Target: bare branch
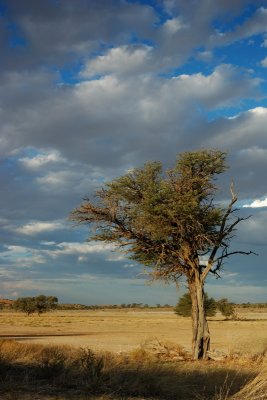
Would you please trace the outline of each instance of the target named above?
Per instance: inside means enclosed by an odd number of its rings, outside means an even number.
[[[231,224],[225,229],[224,234],[223,236],[226,237],[233,231],[234,231],[235,226],[239,223],[239,222],[244,221],[250,218],[252,216],[250,215],[246,217],[239,217]]]
[[[235,192],[234,187],[234,183],[232,179],[230,186],[230,190],[232,198],[232,202],[235,203],[237,201],[238,197],[236,193]]]
[[[258,254],[252,251],[247,251],[249,252],[243,251],[235,251],[228,253],[228,252],[225,254],[223,254],[215,260],[214,259],[214,263],[215,263],[219,262],[225,258],[226,258],[232,255],[239,254],[246,255],[250,255],[252,254],[258,256]]]
[[[232,181],[230,186],[230,190],[232,198],[228,206],[222,219],[222,220],[217,240],[215,245],[212,250],[206,267],[202,274],[202,281],[204,282],[209,272],[211,271],[213,263],[214,263],[214,259],[218,251],[222,244],[222,240],[226,237],[225,232],[225,228],[228,218],[232,213],[233,211],[232,206],[236,203],[237,199],[237,195],[235,194],[234,189],[233,181]],[[229,233],[232,231],[234,227],[238,222],[235,222],[233,226]]]

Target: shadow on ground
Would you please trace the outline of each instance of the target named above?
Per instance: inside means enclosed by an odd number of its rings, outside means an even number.
[[[233,367],[213,362],[189,362],[163,363],[147,361],[137,362],[112,358],[108,359],[98,358],[90,352],[86,360],[75,360],[69,365],[60,361],[43,360],[34,366],[34,363],[24,364],[2,361],[0,365],[0,400],[64,400],[109,399],[124,400],[133,398],[138,399],[195,400],[222,399],[234,394],[256,375],[251,373],[243,371]]]

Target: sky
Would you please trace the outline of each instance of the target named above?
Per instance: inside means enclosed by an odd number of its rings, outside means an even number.
[[[225,0],[74,0],[0,0],[0,181],[1,187],[0,212],[0,297],[14,299],[21,296],[56,295],[60,302],[91,304],[149,303],[174,304],[187,289],[182,281],[178,292],[176,287],[162,284],[148,284],[143,267],[132,262],[109,246],[87,240],[90,229],[85,226],[76,226],[67,219],[71,210],[109,181],[148,161],[160,160],[167,168],[174,165],[178,153],[206,148],[214,148],[226,151],[229,168],[219,181],[218,200],[226,204],[230,197],[229,185],[233,178],[238,195],[239,216],[252,216],[239,225],[231,249],[257,252],[258,256],[233,256],[224,267],[220,279],[208,278],[207,293],[216,298],[226,297],[235,302],[267,302],[267,237],[266,233],[267,219],[267,1]]]

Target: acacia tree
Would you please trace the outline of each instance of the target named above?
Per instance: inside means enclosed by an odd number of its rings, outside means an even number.
[[[35,302],[34,297],[21,297],[16,300],[13,305],[13,308],[18,311],[22,311],[26,313],[28,316],[36,311],[36,306]]]
[[[97,192],[94,200],[87,199],[77,208],[72,211],[71,218],[75,221],[94,225],[95,233],[90,239],[115,244],[131,258],[148,267],[153,278],[177,282],[182,276],[186,278],[192,302],[193,354],[194,359],[206,358],[210,343],[210,335],[204,308],[204,284],[209,273],[217,277],[225,259],[234,254],[248,254],[252,252],[230,251],[229,247],[235,228],[244,218],[234,216],[237,197],[231,185],[231,200],[226,208],[214,203],[214,198],[217,188],[215,181],[217,175],[223,173],[226,168],[225,159],[226,153],[211,149],[198,151],[181,153],[173,169],[164,172],[160,162],[149,162],[144,167],[134,169],[107,184]]]
[[[53,296],[48,296],[40,295],[36,297],[23,297],[19,298],[14,302],[13,306],[15,310],[25,312],[28,316],[33,313],[37,312],[38,314],[39,315],[45,312],[56,309],[58,304],[58,300],[57,297]]]

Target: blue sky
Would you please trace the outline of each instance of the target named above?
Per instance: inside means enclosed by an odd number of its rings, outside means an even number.
[[[104,183],[149,160],[160,160],[167,166],[173,165],[179,152],[204,148],[218,148],[228,153],[229,170],[220,180],[219,201],[229,200],[229,183],[233,178],[239,195],[240,216],[253,215],[237,229],[232,250],[254,250],[259,256],[236,256],[227,262],[220,280],[208,279],[207,292],[217,298],[226,297],[237,302],[267,301],[267,276],[266,261],[267,191],[266,178],[267,156],[267,1],[159,0],[150,1],[104,0],[0,0],[0,180],[1,184],[0,217],[0,297],[7,298],[43,293],[57,295],[62,302],[74,302],[87,304],[140,302],[154,304],[176,303],[178,296],[186,290],[182,283],[179,293],[174,287],[161,284],[147,285],[143,269],[109,247],[99,243],[87,242],[88,229],[74,226],[68,221],[69,212]]]

